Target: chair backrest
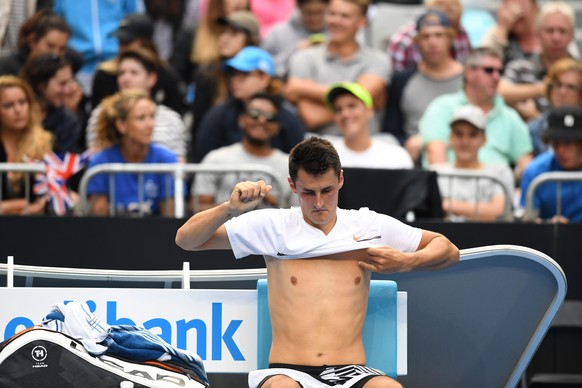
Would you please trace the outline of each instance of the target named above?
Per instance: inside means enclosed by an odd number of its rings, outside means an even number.
[[[393,377],[397,377],[397,285],[394,281],[386,280],[371,280],[366,319],[364,324],[363,335],[364,345],[366,353],[367,365],[380,370]],[[268,305],[267,279],[260,279],[257,283],[258,305],[257,334],[257,363],[259,369],[267,368],[272,338],[272,331]]]

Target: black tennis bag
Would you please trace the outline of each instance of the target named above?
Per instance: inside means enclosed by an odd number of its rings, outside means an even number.
[[[20,332],[0,344],[0,388],[61,388],[70,387],[89,388],[93,387],[104,388],[132,388],[150,387],[169,388],[175,387],[194,388],[204,388],[208,386],[191,374],[178,367],[166,363],[156,362],[136,363],[109,356],[92,356],[85,349],[82,343],[62,333],[38,327],[34,327]]]

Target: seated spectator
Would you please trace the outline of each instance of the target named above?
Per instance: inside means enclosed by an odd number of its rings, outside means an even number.
[[[151,95],[152,88],[156,83],[159,65],[158,58],[148,49],[128,49],[121,52],[119,56],[119,72],[117,78],[118,85],[120,90],[135,88],[143,90]],[[152,142],[162,145],[172,150],[178,156],[181,161],[185,161],[188,149],[189,138],[183,120],[179,113],[163,105],[158,105],[155,114],[155,124]],[[96,124],[102,107],[98,105],[91,114],[86,131],[86,142],[87,148],[99,149],[103,146],[96,141]]]
[[[6,75],[0,77],[0,163],[22,163],[32,160],[42,160],[45,153],[52,151],[52,137],[51,133],[43,129],[40,123],[39,108],[33,91],[26,82],[15,76]],[[26,200],[27,194],[25,190],[25,179],[29,179],[29,187],[32,188],[34,176],[26,178],[24,174],[19,172],[2,173],[1,182],[0,214],[22,215],[27,214],[45,214],[47,202],[47,197],[36,198],[31,190],[28,194],[31,204]]]
[[[539,37],[536,31],[536,22],[538,17],[539,9],[537,0],[503,0],[497,10],[497,23],[486,32],[483,37],[480,46],[487,47],[502,53],[503,66],[515,59],[527,58],[542,51]]]
[[[268,92],[279,96],[282,85],[278,80],[272,79],[275,75],[275,68],[271,55],[264,50],[253,46],[249,46],[244,48],[235,56],[225,62],[225,70],[228,74],[230,88],[232,96],[223,103],[213,107],[204,117],[198,128],[196,145],[195,161],[199,161],[210,151],[217,148],[239,142],[243,136],[239,123],[240,115],[244,112],[246,103],[250,97],[259,92]],[[279,111],[279,118],[280,132],[273,138],[272,145],[286,153],[304,138],[305,132],[303,124],[291,105],[283,101]]]
[[[277,75],[283,79],[287,77],[289,59],[296,51],[322,42],[325,38],[326,33],[325,22],[325,13],[330,0],[297,0],[297,9],[290,19],[275,25],[262,41],[261,46],[273,55],[275,62],[277,71]]]
[[[418,32],[415,20],[401,26],[390,38],[388,49],[388,54],[394,71],[401,71],[410,66],[420,63],[422,58],[422,54],[415,40],[415,36]],[[466,31],[461,24],[461,17],[463,8],[461,0],[425,0],[424,4],[427,9],[438,9],[448,16],[452,28],[454,32],[453,37],[453,43],[450,49],[450,54],[452,58],[462,63],[464,63],[471,49],[471,45],[469,37]]]
[[[74,83],[71,65],[65,57],[52,54],[42,54],[29,57],[21,72],[21,77],[25,79],[34,90],[41,109],[42,126],[53,134],[55,140],[53,147],[55,152],[78,152],[79,139],[81,134],[82,121],[77,113],[77,109],[71,110],[65,105],[67,97],[72,93],[72,87]]]
[[[561,107],[550,110],[547,127],[541,134],[543,140],[549,143],[552,149],[537,156],[530,164],[525,171],[521,183],[521,205],[525,206],[526,196],[530,185],[534,179],[542,173],[556,171],[573,171],[582,172],[582,107]],[[533,206],[538,212],[539,220],[545,220],[556,223],[582,222],[582,182],[560,182],[561,189],[559,199],[557,193],[557,182],[548,182],[538,187],[535,193]],[[561,205],[558,210],[558,201]]]
[[[271,142],[279,130],[278,118],[280,106],[280,100],[273,95],[266,93],[258,93],[250,98],[246,104],[246,108],[240,117],[240,126],[242,130],[242,141],[216,149],[207,154],[202,161],[201,165],[216,166],[227,164],[243,165],[247,163],[264,165],[272,168],[279,174],[281,181],[287,182],[288,170],[288,154],[272,147]],[[194,194],[193,208],[196,212],[210,208],[228,200],[232,192],[233,184],[243,181],[252,181],[263,180],[270,182],[274,179],[259,172],[234,172],[223,174],[197,173],[191,190]],[[263,200],[260,207],[283,207],[288,206],[292,192],[286,183],[283,188],[273,184],[273,189]]]
[[[199,65],[212,63],[220,59],[218,39],[222,29],[220,25],[215,22],[220,18],[227,16],[234,12],[244,10],[250,10],[250,5],[248,0],[213,0],[208,2],[207,7],[201,10],[201,15],[196,27],[187,26],[180,31],[177,38],[169,61],[172,67],[177,73],[184,88],[189,88],[193,92],[195,85],[192,84]],[[189,102],[193,101],[193,97],[187,96]]]
[[[552,66],[544,79],[545,98],[549,101],[550,108],[555,108],[567,106],[582,106],[582,63],[576,59],[566,58],[558,61]],[[528,124],[532,138],[534,149],[534,156],[546,151],[549,146],[541,140],[541,131],[546,127],[549,110],[548,108],[537,118],[529,121]]]
[[[98,64],[116,56],[118,52],[118,45],[117,40],[113,33],[123,18],[130,14],[143,11],[143,0],[126,0],[120,1],[96,0],[90,5],[84,2],[65,0],[52,0],[54,13],[63,17],[72,30],[69,46],[81,54],[83,58],[83,64],[76,76],[83,89],[85,95],[90,96],[93,76]]]
[[[569,57],[568,46],[574,41],[575,20],[574,11],[568,3],[561,1],[547,2],[542,6],[537,25],[536,32],[540,40],[541,52],[533,54],[526,58],[514,59],[507,64],[502,78],[499,84],[499,92],[507,104],[515,108],[526,121],[536,118],[547,109],[549,104],[544,95],[544,86],[543,79],[550,67],[561,59]]]
[[[479,152],[479,160],[484,163],[490,164],[503,163],[514,167],[517,180],[531,159],[533,150],[531,138],[527,126],[516,111],[505,104],[502,97],[496,92],[502,70],[501,58],[497,52],[488,48],[480,48],[472,51],[467,60],[464,71],[464,85],[462,90],[453,94],[448,94],[438,97],[429,104],[419,123],[419,128],[426,151],[426,161],[429,165],[454,161],[454,155],[449,146],[450,132],[450,123],[453,113],[461,106],[470,104],[478,107],[487,115],[486,142]]]
[[[92,86],[91,101],[92,107],[96,107],[104,97],[111,95],[118,91],[117,77],[119,72],[119,53],[129,49],[148,49],[157,57],[158,66],[156,82],[152,88],[151,94],[156,103],[164,105],[180,113],[184,113],[183,93],[180,88],[178,76],[168,63],[160,58],[153,39],[154,27],[152,20],[147,15],[137,13],[129,15],[121,21],[118,28],[113,34],[117,37],[119,45],[119,52],[116,57],[99,64],[94,75]]]
[[[450,56],[450,51],[454,41],[454,31],[446,14],[436,9],[429,9],[417,19],[416,34],[413,38],[423,57],[418,64],[414,64],[402,71],[395,72],[388,88],[388,99],[381,131],[390,133],[396,137],[409,153],[416,164],[420,165],[420,157],[422,149],[422,140],[418,128],[418,123],[430,102],[440,95],[454,92],[460,89],[462,85],[463,65]]]
[[[196,138],[197,130],[205,115],[212,107],[225,101],[229,96],[227,75],[224,71],[224,61],[233,57],[243,48],[249,46],[259,46],[259,23],[250,11],[243,10],[234,12],[227,16],[219,18],[216,22],[223,28],[218,38],[218,44],[220,56],[218,60],[199,66],[193,80],[196,87],[196,95],[191,106],[193,117],[190,133],[192,140]]]
[[[97,140],[106,147],[94,155],[89,162],[88,169],[106,163],[177,163],[177,156],[170,149],[151,143],[154,129],[156,105],[147,92],[137,89],[125,89],[103,100],[96,126]],[[112,206],[117,215],[173,215],[173,177],[164,174],[145,173],[141,181],[137,174],[114,174],[114,194],[115,202]],[[90,205],[90,214],[104,216],[109,214],[111,186],[109,174],[99,174],[90,180],[87,187]]]
[[[406,150],[398,145],[379,140],[371,136],[368,124],[369,120],[374,114],[372,97],[367,90],[357,83],[346,83],[333,84],[326,95],[326,102],[333,112],[336,125],[340,130],[342,136],[337,139],[330,139],[339,154],[342,167],[380,168],[385,169],[404,169],[413,167],[413,162]]]
[[[45,54],[65,55],[71,63],[75,72],[79,69],[83,60],[79,53],[67,48],[71,32],[70,27],[62,17],[54,14],[49,9],[44,9],[34,14],[23,23],[20,29],[17,48],[8,54],[0,57],[0,75],[18,75],[27,58],[32,55]]]
[[[509,193],[513,193],[514,185],[513,173],[507,164],[485,164],[479,161],[478,156],[479,149],[486,144],[485,128],[487,124],[487,118],[481,109],[472,105],[464,105],[455,111],[450,124],[451,126],[450,143],[455,155],[455,162],[431,165],[431,169],[441,172],[450,173],[461,172],[488,173],[502,180]],[[485,178],[439,176],[438,179],[443,207],[448,219],[458,221],[470,220],[489,221],[496,221],[505,212],[506,195],[503,187],[495,181]]]
[[[369,91],[373,98],[375,108],[379,109],[384,106],[386,85],[390,76],[390,67],[384,54],[380,51],[360,44],[357,40],[357,32],[368,23],[366,18],[369,0],[331,0],[326,13],[326,24],[328,31],[328,38],[323,44],[303,49],[294,54],[291,58],[289,66],[289,75],[285,92],[286,98],[296,106],[300,116],[310,132],[321,135],[332,134],[339,134],[339,129],[335,126],[332,113],[324,104],[325,93],[331,84],[339,82],[357,82]],[[375,117],[371,127],[373,132],[379,132],[379,120]]]

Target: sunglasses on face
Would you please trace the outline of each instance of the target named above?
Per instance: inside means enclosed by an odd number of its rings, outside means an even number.
[[[276,122],[278,116],[276,112],[271,112],[259,110],[258,109],[248,108],[245,113],[249,117],[256,120],[260,118],[261,116],[268,122]]]
[[[475,68],[481,69],[483,72],[489,75],[491,75],[494,73],[496,73],[500,75],[503,73],[503,69],[501,68],[494,67],[488,66],[475,66]]]

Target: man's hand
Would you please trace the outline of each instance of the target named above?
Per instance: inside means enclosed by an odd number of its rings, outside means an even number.
[[[272,190],[272,186],[267,184],[262,180],[255,182],[247,181],[236,184],[231,194],[228,205],[230,210],[238,214],[241,214],[254,209],[258,206],[268,193]]]
[[[411,270],[414,268],[413,255],[399,251],[389,246],[382,246],[384,247],[372,248],[367,248],[367,256],[365,260],[358,263],[362,268],[375,272],[382,273],[389,273],[406,272]]]

